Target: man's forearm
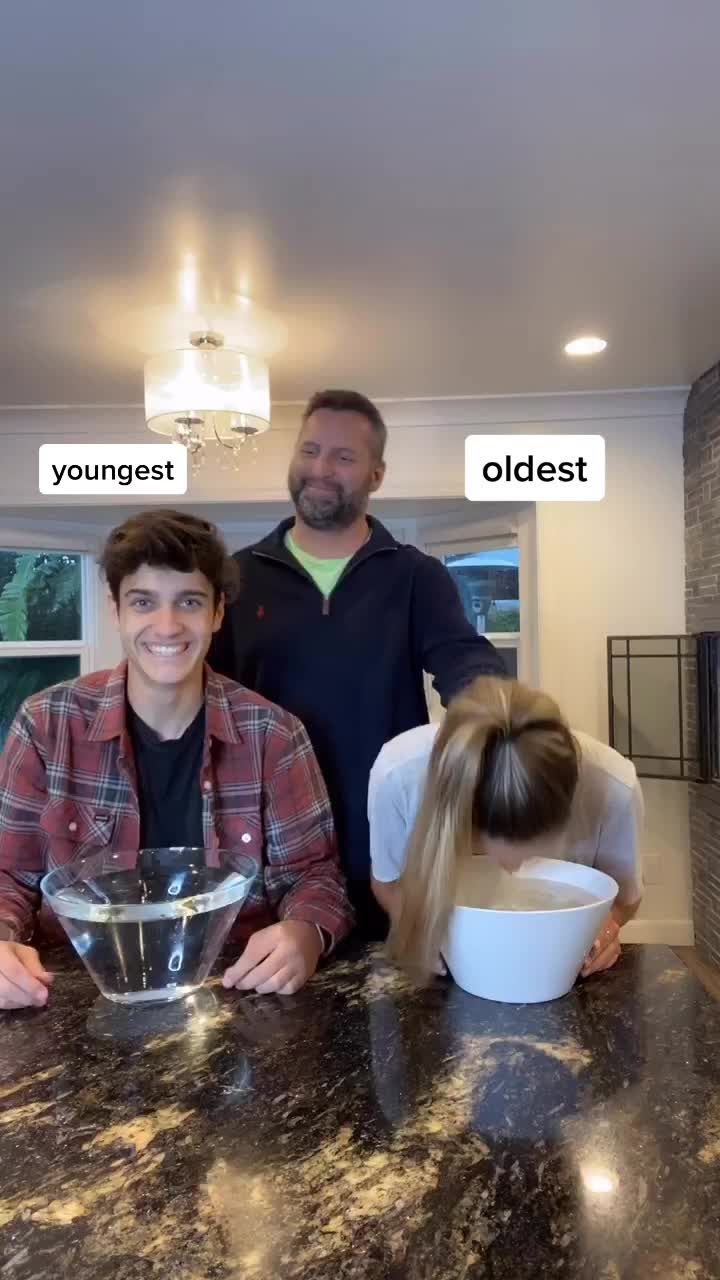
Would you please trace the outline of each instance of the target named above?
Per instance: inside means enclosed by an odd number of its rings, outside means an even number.
[[[42,874],[4,870],[0,870],[0,940],[25,941],[32,935],[35,919],[40,903],[38,885]]]
[[[31,872],[9,869],[5,862],[5,869],[0,871],[0,922],[13,932],[12,942],[24,942],[31,936],[37,912],[40,907],[40,882],[42,878],[42,872]],[[8,850],[4,849],[4,837],[0,835],[0,856],[4,861]]]
[[[315,866],[299,876],[277,906],[280,919],[304,921],[317,926],[330,942],[324,949],[324,954],[329,954],[350,931],[354,923],[354,917],[339,868],[331,863],[324,867]]]

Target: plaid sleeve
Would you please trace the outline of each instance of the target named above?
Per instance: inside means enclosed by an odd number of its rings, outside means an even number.
[[[265,740],[263,778],[265,852],[264,880],[268,900],[281,919],[296,919],[317,925],[330,936],[332,948],[349,932],[354,920],[339,862],[333,818],[325,784],[304,726],[294,717],[286,713],[269,724]]]
[[[46,787],[45,768],[36,744],[37,727],[25,703],[15,717],[0,759],[0,922],[3,936],[8,932],[19,941],[32,936],[34,918],[40,904],[39,883],[45,869],[44,839],[40,826],[40,818],[46,803]]]

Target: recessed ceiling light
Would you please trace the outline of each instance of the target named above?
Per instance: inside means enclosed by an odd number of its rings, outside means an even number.
[[[583,335],[567,343],[564,349],[566,353],[571,356],[586,356],[598,354],[605,350],[607,346],[607,341],[597,336],[589,335]]]

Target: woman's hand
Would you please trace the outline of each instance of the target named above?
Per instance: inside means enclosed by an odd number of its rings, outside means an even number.
[[[621,925],[611,912],[592,946],[581,971],[581,976],[586,977],[594,973],[603,971],[612,967],[621,956],[621,947],[619,939]]]
[[[612,967],[621,956],[621,947],[619,939],[620,929],[634,917],[640,906],[640,900],[632,904],[626,905],[616,903],[611,910],[588,954],[580,975],[586,977],[594,973],[603,971]]]

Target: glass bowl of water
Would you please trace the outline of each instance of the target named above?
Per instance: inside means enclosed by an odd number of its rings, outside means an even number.
[[[250,890],[258,866],[242,852],[178,847],[94,852],[49,872],[41,881],[41,890],[103,996],[121,1004],[174,1001],[195,992],[205,981]]]

